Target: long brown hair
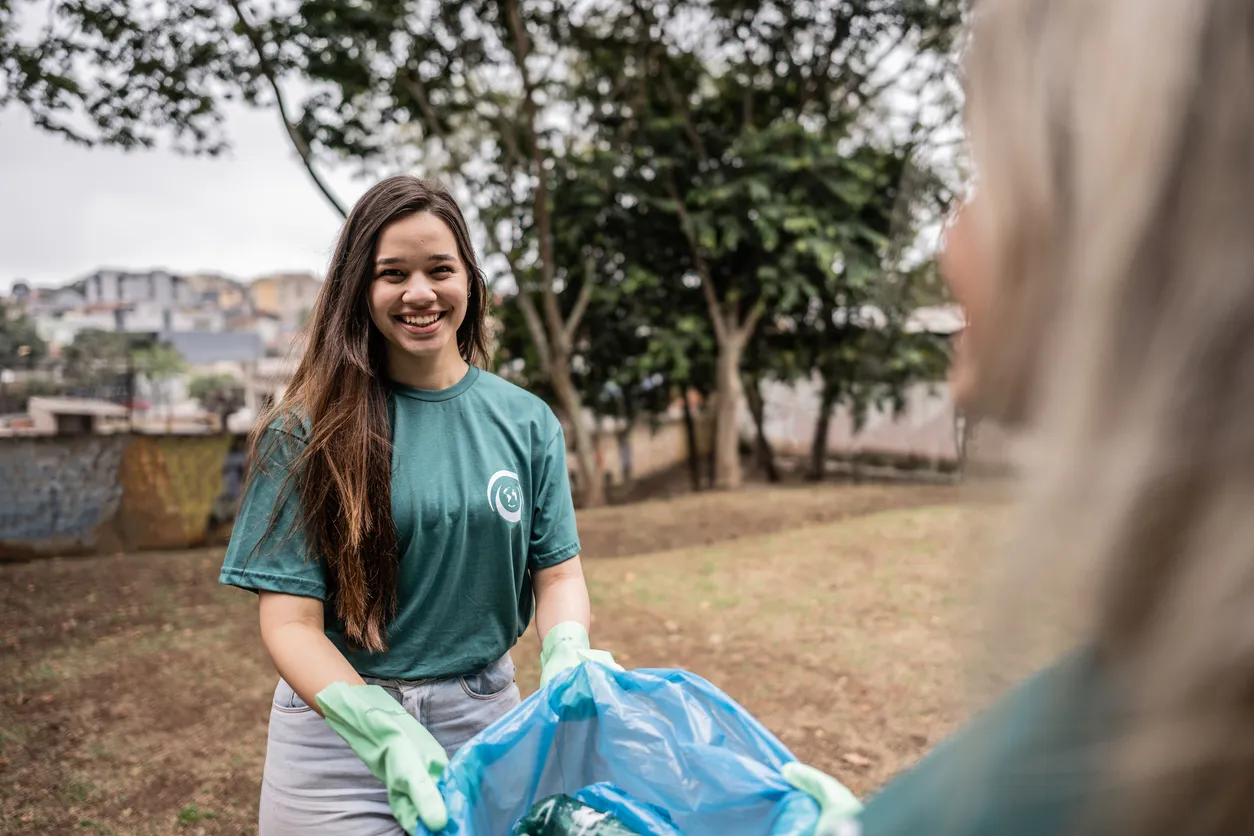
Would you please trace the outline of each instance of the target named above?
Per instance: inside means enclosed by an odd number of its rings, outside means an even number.
[[[395,612],[399,561],[397,535],[391,510],[391,433],[387,403],[388,391],[384,339],[372,323],[367,302],[381,230],[399,218],[426,211],[441,219],[453,233],[469,280],[466,315],[456,334],[459,353],[469,364],[483,366],[488,358],[488,294],[464,217],[452,195],[442,186],[404,175],[387,178],[368,190],[353,207],[341,231],[330,268],[306,326],[304,354],[283,397],[261,415],[250,440],[253,475],[272,454],[273,446],[295,436],[305,442],[295,450],[267,535],[272,532],[281,504],[294,494],[297,501],[296,526],[313,556],[324,561],[330,598],[350,644],[373,651],[386,650],[388,622]]]
[[[1122,702],[1122,716],[1106,742],[1102,809],[1116,833],[1141,835],[1246,833],[1254,824],[1254,3],[1215,0],[980,0],[967,68],[969,128],[981,192],[975,203],[984,252],[991,256],[993,310],[976,350],[984,406],[998,418],[1026,418],[1034,451],[1016,536],[1006,552],[1011,581],[999,589],[1005,624],[1022,619],[1021,599],[1050,575],[1073,571],[1090,582],[1086,624]]]

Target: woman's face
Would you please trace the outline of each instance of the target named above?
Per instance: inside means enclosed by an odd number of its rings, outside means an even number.
[[[369,288],[369,308],[373,323],[387,341],[389,362],[405,364],[417,360],[429,362],[458,357],[457,332],[465,317],[468,299],[469,277],[452,231],[444,221],[429,212],[417,212],[395,220],[383,229],[376,249],[373,279]]]
[[[962,306],[966,319],[966,326],[956,339],[954,355],[950,367],[949,380],[953,399],[960,407],[970,405],[974,397],[978,384],[978,370],[975,354],[972,350],[973,333],[981,326],[988,301],[988,272],[973,227],[975,217],[968,203],[961,207],[946,232],[939,259],[941,271],[957,302]]]

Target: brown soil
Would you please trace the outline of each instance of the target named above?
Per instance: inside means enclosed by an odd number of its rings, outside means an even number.
[[[745,705],[799,755],[863,792],[870,790],[936,740],[955,721],[953,632],[963,584],[953,543],[962,515],[949,488],[869,487],[759,489],[585,512],[579,517],[596,617],[594,639],[629,667],[677,666],[702,674]],[[274,673],[258,638],[253,596],[216,585],[222,552],[216,550],[45,560],[0,568],[0,830],[7,834],[234,834],[255,832],[256,801]],[[516,651],[520,683],[528,691],[538,677],[536,638],[529,632]]]

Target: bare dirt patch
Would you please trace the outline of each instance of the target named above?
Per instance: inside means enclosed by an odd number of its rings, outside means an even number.
[[[797,753],[864,793],[915,758],[955,723],[956,650],[952,640],[965,588],[954,545],[963,514],[957,507],[924,507],[953,499],[951,488],[823,487],[708,494],[584,513],[580,520],[595,611],[594,639],[630,667],[681,667],[701,674],[743,703]],[[239,834],[255,832],[257,793],[274,672],[259,642],[253,596],[216,585],[221,550],[38,561],[0,567],[0,830],[14,834]],[[516,649],[520,685],[529,692],[538,678],[536,637],[530,632]]]
[[[953,486],[829,485],[778,488],[752,487],[737,493],[698,493],[675,498],[585,511],[579,516],[579,528],[585,554],[590,557],[624,556],[719,543],[744,537],[794,530],[890,509],[918,507],[956,502],[959,489]]]

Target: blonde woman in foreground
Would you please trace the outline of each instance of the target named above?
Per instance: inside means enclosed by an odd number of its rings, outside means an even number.
[[[866,836],[1117,834],[1124,836],[1254,834],[1254,0],[977,0],[967,65],[967,123],[977,178],[976,193],[949,230],[943,267],[970,321],[951,375],[957,397],[989,419],[1029,429],[1038,454],[1027,471],[1000,601],[1005,616],[1016,615],[1041,579],[1067,571],[1082,579],[1084,619],[1066,625],[1086,636],[1071,653],[1017,688],[875,797],[855,819],[825,822],[822,829]]]

